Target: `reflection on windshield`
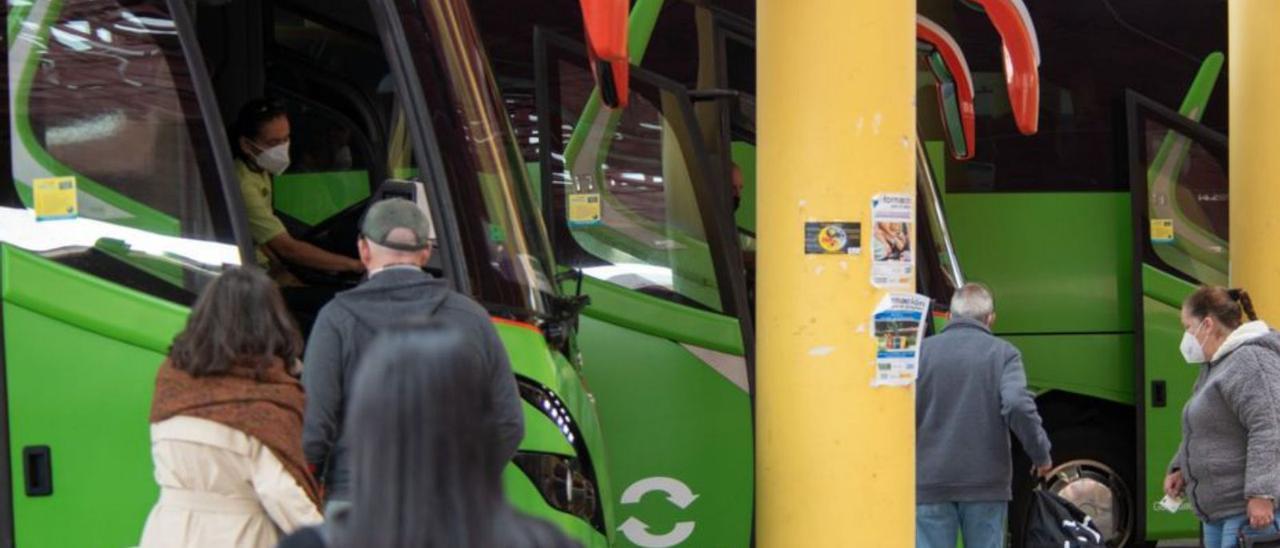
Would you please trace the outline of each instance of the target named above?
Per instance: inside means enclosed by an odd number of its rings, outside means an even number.
[[[200,265],[209,270],[216,271],[227,265],[240,265],[239,251],[236,246],[214,242],[167,236],[101,221],[85,218],[37,222],[31,209],[0,207],[0,242],[11,244],[24,249],[40,253],[66,249],[91,248],[106,240],[122,241],[131,252],[145,254],[161,260],[180,262],[189,265]]]
[[[398,4],[402,24],[430,112],[446,183],[449,187],[468,268],[469,280],[476,296],[487,303],[517,307],[537,313],[548,312],[547,298],[554,290],[550,249],[541,217],[537,213],[527,172],[516,144],[502,100],[465,0],[446,0],[423,3],[401,0]]]

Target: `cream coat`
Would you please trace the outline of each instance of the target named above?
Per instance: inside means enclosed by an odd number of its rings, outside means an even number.
[[[206,547],[273,548],[280,537],[302,526],[322,522],[322,517],[303,490],[269,448],[252,436],[217,422],[185,416],[177,416],[151,426],[152,452],[155,468],[155,478],[160,487],[160,498],[147,519],[140,546],[144,548],[201,548]]]

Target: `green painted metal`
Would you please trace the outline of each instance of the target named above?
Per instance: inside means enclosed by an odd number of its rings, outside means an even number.
[[[987,283],[994,292],[999,316],[997,328],[1002,334],[1071,333],[1120,333],[1133,331],[1132,232],[1129,194],[1115,193],[1033,193],[1007,194],[947,193],[946,211],[958,257],[968,279]]]
[[[619,493],[644,478],[669,477],[686,484],[699,497],[684,510],[659,493],[653,493],[636,504],[618,506],[618,523],[634,518],[644,523],[654,535],[669,532],[680,522],[694,522],[696,526],[685,546],[747,546],[749,541],[753,493],[753,441],[749,396],[675,341],[630,329],[585,315],[581,320],[579,341],[584,359],[583,373],[596,398],[609,455],[609,471]],[[633,546],[624,535],[616,536],[617,546]]]
[[[173,336],[184,327],[187,309],[114,284],[8,245],[0,245],[0,297],[3,301],[6,381],[8,386],[15,539],[19,546],[130,546],[137,542],[147,514],[157,496],[149,452],[148,417],[155,370],[163,360]],[[579,425],[589,451],[601,463],[608,459],[595,410],[575,370],[563,356],[550,350],[541,334],[530,328],[498,323],[497,328],[516,372],[557,391]],[[48,444],[53,454],[54,494],[48,497],[27,497],[22,487],[22,447]],[[517,507],[536,515],[547,515],[588,546],[605,546],[607,541],[582,520],[552,510],[540,495],[517,490],[510,495]],[[574,451],[547,416],[525,404],[526,436],[521,449],[574,456]],[[608,523],[612,523],[612,486],[603,464],[597,465],[598,488]],[[507,475],[525,476],[510,466]]]
[[[1001,335],[1021,351],[1028,378],[1028,385],[1036,394],[1055,390],[1084,395],[1128,405],[1133,405],[1134,372],[1132,367],[1134,351],[1132,334],[1075,334],[1071,335]],[[998,332],[1004,320],[999,316],[1001,304],[997,301],[998,316],[996,327]]]
[[[146,517],[157,496],[150,459],[148,417],[155,371],[164,354],[125,343],[4,301],[11,477],[15,479],[12,494],[15,545],[29,547],[104,546],[133,546],[138,540]],[[50,446],[54,495],[46,497],[26,497],[23,486],[22,448],[41,445]],[[44,286],[56,292],[59,286]]]
[[[97,335],[160,354],[167,353],[172,337],[185,325],[186,311],[180,306],[133,291],[7,245],[0,245],[0,270],[4,271],[0,284],[0,292],[5,302]]]
[[[1178,350],[1183,331],[1180,321],[1180,303],[1174,306],[1153,298],[1143,298],[1143,335],[1145,374],[1144,388],[1147,392],[1144,409],[1146,426],[1143,440],[1146,450],[1146,488],[1139,505],[1139,510],[1146,511],[1148,538],[1182,538],[1196,536],[1200,524],[1189,511],[1172,514],[1154,510],[1153,505],[1163,497],[1163,482],[1168,466],[1181,440],[1181,413],[1198,373],[1198,367],[1187,364]],[[1165,381],[1168,403],[1162,407],[1155,407],[1152,400],[1151,387],[1154,381]],[[1193,287],[1183,282],[1183,294],[1189,294]]]
[[[740,326],[735,319],[721,314],[690,308],[659,298],[640,293],[606,282],[585,278],[583,282],[583,293],[591,296],[592,302],[584,311],[584,315],[605,322],[664,338],[734,355],[744,355]]]
[[[273,200],[275,209],[309,225],[316,225],[349,207],[370,196],[370,184],[367,170],[355,170],[351,171],[286,174],[274,177]]]
[[[1194,288],[1188,282],[1148,265],[1142,264],[1142,280],[1145,299],[1151,300],[1180,310],[1181,304]]]

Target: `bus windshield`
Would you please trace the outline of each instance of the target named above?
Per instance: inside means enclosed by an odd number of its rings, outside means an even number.
[[[526,166],[515,141],[505,107],[483,50],[478,48],[481,38],[464,0],[425,2],[398,0],[395,5],[413,67],[425,100],[439,162],[444,172],[423,174],[424,181],[440,176],[446,182],[453,210],[459,212],[456,230],[463,249],[471,291],[484,303],[542,315],[548,313],[550,298],[554,293],[552,262],[546,230],[538,211]]]

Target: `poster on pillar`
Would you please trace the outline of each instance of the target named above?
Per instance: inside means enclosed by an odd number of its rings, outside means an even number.
[[[916,381],[919,358],[919,346],[924,334],[924,323],[931,300],[926,296],[910,293],[886,294],[875,308],[872,319],[877,346],[876,353],[876,370],[872,386],[909,386]]]
[[[914,196],[907,194],[877,194],[872,199],[872,236],[871,240],[872,256],[871,282],[874,287],[889,289],[905,289],[910,288],[915,275],[914,253],[912,235]]]

